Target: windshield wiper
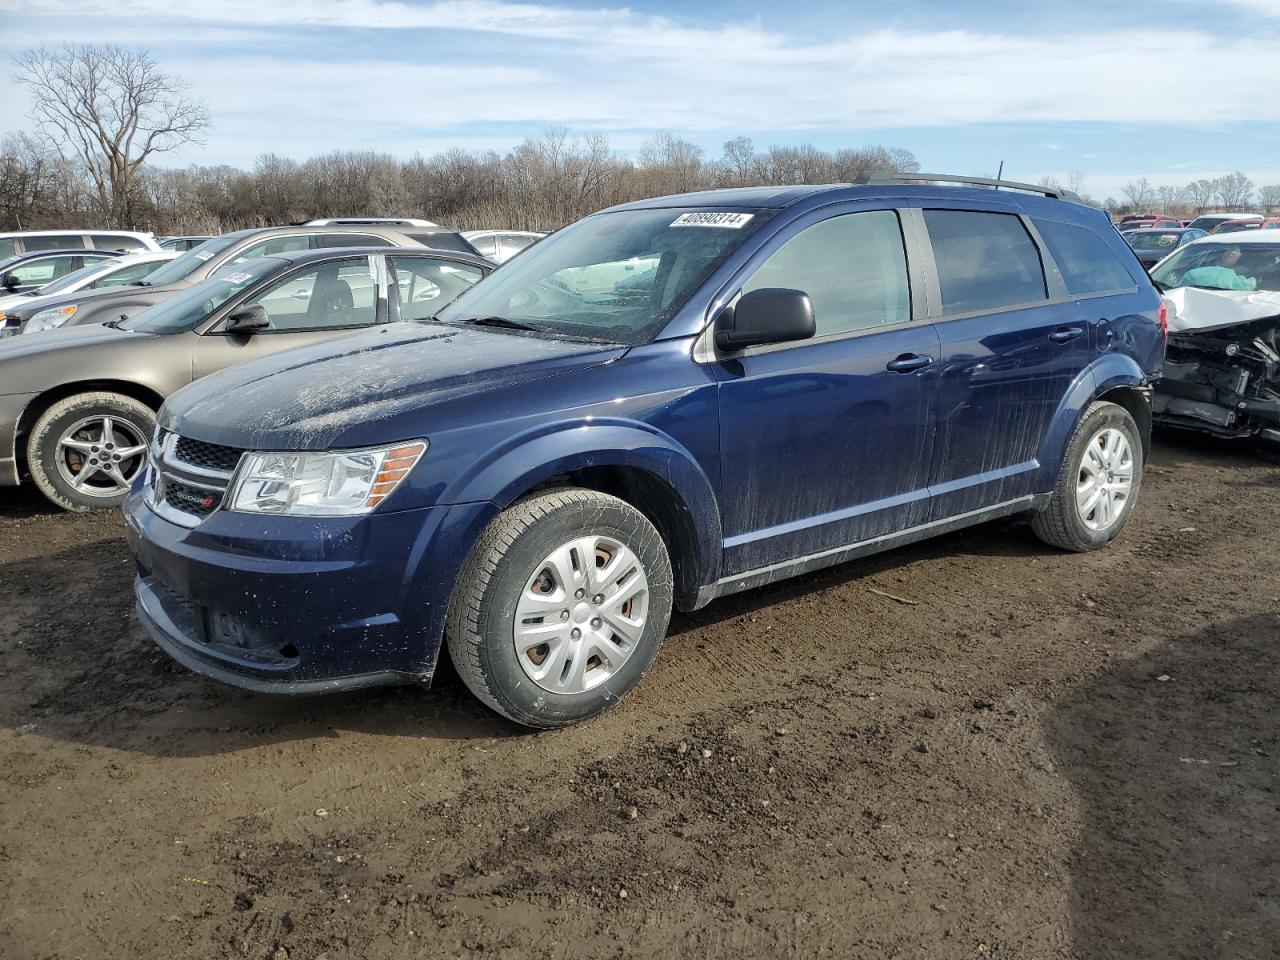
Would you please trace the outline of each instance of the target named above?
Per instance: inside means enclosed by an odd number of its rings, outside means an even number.
[[[529,324],[499,316],[490,316],[465,319],[457,322],[478,326],[484,326],[526,331],[539,332],[539,328]]]

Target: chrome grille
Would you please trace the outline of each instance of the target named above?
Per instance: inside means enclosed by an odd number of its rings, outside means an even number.
[[[238,449],[186,438],[165,430],[158,430],[152,446],[151,459],[146,487],[147,501],[156,512],[172,522],[185,526],[195,526],[219,509],[242,452]]]

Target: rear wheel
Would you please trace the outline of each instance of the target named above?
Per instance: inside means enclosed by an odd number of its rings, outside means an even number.
[[[1141,484],[1143,466],[1141,441],[1135,421],[1124,407],[1108,402],[1096,402],[1087,409],[1069,443],[1051,501],[1032,521],[1033,531],[1047,543],[1067,550],[1087,551],[1103,547],[1118,535],[1130,518]]]
[[[1256,436],[1252,441],[1252,449],[1257,456],[1266,461],[1273,464],[1280,464],[1280,442]]]
[[[672,602],[672,576],[669,556],[660,535],[644,515],[620,499],[593,491],[568,489],[528,497],[497,516],[482,535],[461,571],[448,616],[447,641],[456,670],[473,693],[487,705],[515,722],[542,729],[562,726],[602,713],[635,686],[654,660],[668,626]]]
[[[37,421],[27,442],[28,467],[37,486],[54,503],[67,511],[81,511],[118,506],[125,498],[134,479],[145,469],[147,449],[155,427],[154,414],[147,406],[127,396],[103,391],[72,396],[55,403]]]

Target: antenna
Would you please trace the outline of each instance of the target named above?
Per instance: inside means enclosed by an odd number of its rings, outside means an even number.
[[[1004,161],[1000,160],[996,180],[999,181],[1003,179],[1003,173]],[[999,189],[998,185],[995,189]]]

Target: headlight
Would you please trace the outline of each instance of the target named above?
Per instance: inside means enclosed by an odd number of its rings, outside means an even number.
[[[33,333],[56,328],[66,323],[77,312],[78,307],[73,304],[59,308],[52,308],[38,312],[29,319],[23,331],[25,333]]]
[[[427,449],[426,441],[415,441],[391,447],[360,450],[308,453],[251,453],[244,456],[237,473],[229,503],[229,509],[244,512],[309,516],[351,516],[369,513],[394,491]]]

